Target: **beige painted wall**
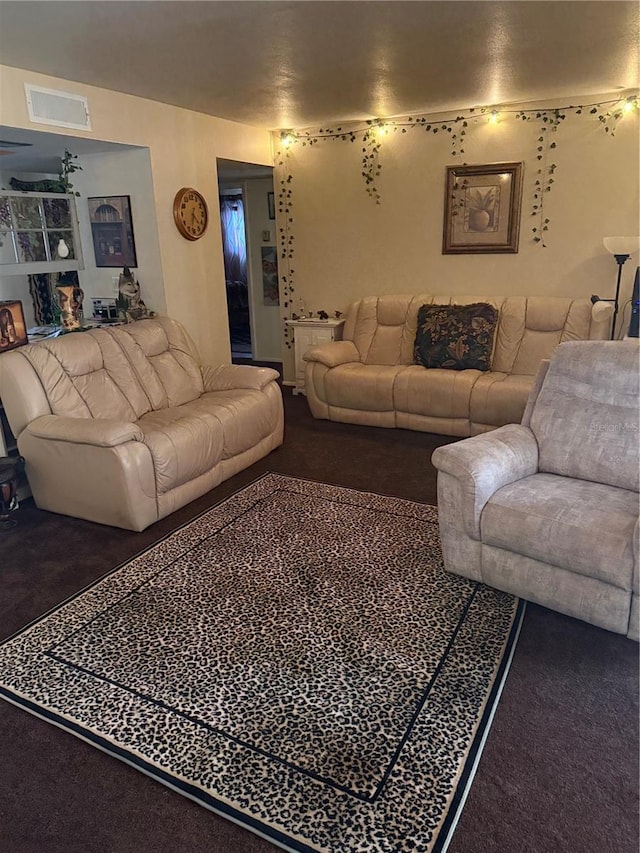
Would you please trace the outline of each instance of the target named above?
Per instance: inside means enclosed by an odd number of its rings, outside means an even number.
[[[448,134],[435,134],[416,129],[386,136],[381,149],[382,174],[376,183],[383,199],[378,206],[366,194],[361,173],[361,142],[323,141],[304,147],[299,142],[290,147],[285,168],[276,167],[276,189],[286,172],[292,174],[294,259],[296,298],[301,296],[310,310],[344,310],[350,302],[366,295],[420,291],[496,295],[614,296],[617,266],[602,244],[602,236],[639,234],[638,112],[623,117],[613,139],[606,135],[596,117],[568,115],[555,136],[557,147],[552,153],[557,167],[553,189],[546,197],[546,214],[551,221],[545,248],[532,242],[532,193],[538,165],[535,159],[539,124],[508,118],[493,127],[484,120],[468,127],[464,157],[452,157]],[[525,164],[520,245],[518,254],[472,255],[442,255],[445,166],[464,163],[475,164],[521,160]],[[623,269],[622,301],[629,298],[638,258],[636,254]],[[285,378],[293,376],[291,352],[285,352]],[[545,106],[559,106],[576,100],[569,99]]]
[[[243,187],[246,204],[246,223],[248,239],[248,257],[250,290],[253,355],[256,360],[277,361],[282,360],[282,340],[280,314],[278,306],[264,305],[262,269],[262,246],[277,246],[277,233],[275,220],[269,220],[267,193],[273,191],[273,179],[252,179],[244,182]],[[262,231],[269,231],[270,237],[266,242],[262,238]]]
[[[23,84],[28,83],[87,96],[92,124],[92,132],[70,130],[67,134],[149,147],[161,266],[164,282],[167,313],[184,323],[195,340],[205,361],[228,362],[230,357],[221,240],[217,199],[216,157],[269,165],[272,161],[270,136],[266,131],[152,101],[10,67],[0,65],[0,123],[11,127],[50,131],[52,127],[29,122]],[[211,225],[202,240],[191,243],[180,236],[173,222],[172,205],[175,194],[182,186],[195,186],[210,202]],[[55,128],[63,135],[66,130]]]
[[[149,309],[162,314],[166,313],[164,283],[160,257],[160,252],[149,150],[145,148],[125,148],[121,151],[85,155],[78,158],[83,170],[73,174],[74,190],[81,194],[76,200],[82,245],[84,250],[84,269],[79,272],[79,279],[85,295],[84,312],[88,319],[92,313],[92,297],[114,297],[118,295],[117,278],[123,267],[96,267],[92,233],[87,198],[128,195],[130,200],[137,265],[132,269],[140,285],[142,298]]]

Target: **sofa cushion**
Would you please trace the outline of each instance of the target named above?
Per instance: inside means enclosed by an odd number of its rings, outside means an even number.
[[[502,487],[489,500],[482,512],[480,523],[482,541],[486,544],[513,552],[630,590],[633,576],[633,533],[638,516],[638,494],[603,484],[545,473],[538,473]]]
[[[498,317],[498,310],[490,303],[473,303],[465,305],[450,305],[432,304],[422,305],[418,312],[414,356],[417,363],[429,368],[441,368],[457,370],[472,369],[483,371],[490,370],[493,344]]]
[[[208,472],[222,460],[232,458],[256,446],[276,429],[278,411],[264,403],[265,395],[262,391],[247,389],[230,389],[225,391],[207,392],[197,399],[179,406],[152,411],[138,421],[138,426],[143,430],[145,444],[149,447],[153,458],[158,493],[163,494]]]
[[[264,406],[265,393],[262,389],[234,388],[221,391],[206,392],[196,401],[189,404],[190,410],[201,411],[212,411],[222,426],[224,438],[223,440],[222,459],[227,459],[243,453],[259,444],[262,440],[273,432],[277,425],[277,410],[270,406]],[[260,368],[251,368],[256,371]]]
[[[200,409],[192,404],[184,404],[178,407],[170,407],[150,412],[137,422],[144,435],[144,442],[151,452],[155,474],[157,493],[163,494],[198,477],[219,463],[222,457],[224,444],[224,432],[219,420],[214,412]]]
[[[475,381],[483,375],[477,370],[458,371],[439,369],[424,370],[420,365],[406,366],[397,376],[393,390],[394,404],[397,412],[409,413],[440,418],[462,418],[468,421],[471,394]]]
[[[358,363],[350,363],[335,367],[327,372],[324,382],[326,401],[330,406],[351,409],[383,412],[394,411],[395,407],[393,396],[394,383],[398,374],[407,368],[403,365],[366,365]]]
[[[567,341],[602,337],[607,338],[606,322],[600,329],[593,321],[591,302],[586,299],[564,299],[556,297],[508,297],[501,304],[497,335],[491,370],[522,375],[535,375],[541,360],[549,358],[555,347],[560,343]]]
[[[471,390],[470,410],[469,408],[471,424],[499,426],[509,423],[520,423],[534,380],[533,376],[500,373],[492,370],[479,375]]]

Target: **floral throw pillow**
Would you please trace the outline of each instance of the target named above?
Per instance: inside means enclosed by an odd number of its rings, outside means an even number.
[[[434,367],[457,370],[474,369],[485,371],[490,370],[493,343],[498,317],[498,310],[489,303],[475,303],[464,305],[422,305],[418,311],[416,339],[414,349],[414,361],[426,367]]]

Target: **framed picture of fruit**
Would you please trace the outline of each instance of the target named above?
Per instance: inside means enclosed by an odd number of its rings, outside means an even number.
[[[447,166],[446,174],[443,238],[443,254],[494,253],[518,253],[518,248],[522,190],[523,163],[510,162],[483,165]]]

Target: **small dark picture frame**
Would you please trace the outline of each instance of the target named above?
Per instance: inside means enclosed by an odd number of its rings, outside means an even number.
[[[28,337],[22,302],[17,300],[0,301],[0,353],[22,346],[28,343]]]
[[[95,197],[88,198],[89,214],[92,232],[96,267],[137,267],[137,262],[131,211],[130,196]]]
[[[268,215],[270,220],[275,220],[275,196],[274,192],[268,192]]]
[[[520,161],[471,166],[447,166],[446,173],[443,238],[442,254],[499,253],[518,253],[518,248],[521,206],[523,165]]]

